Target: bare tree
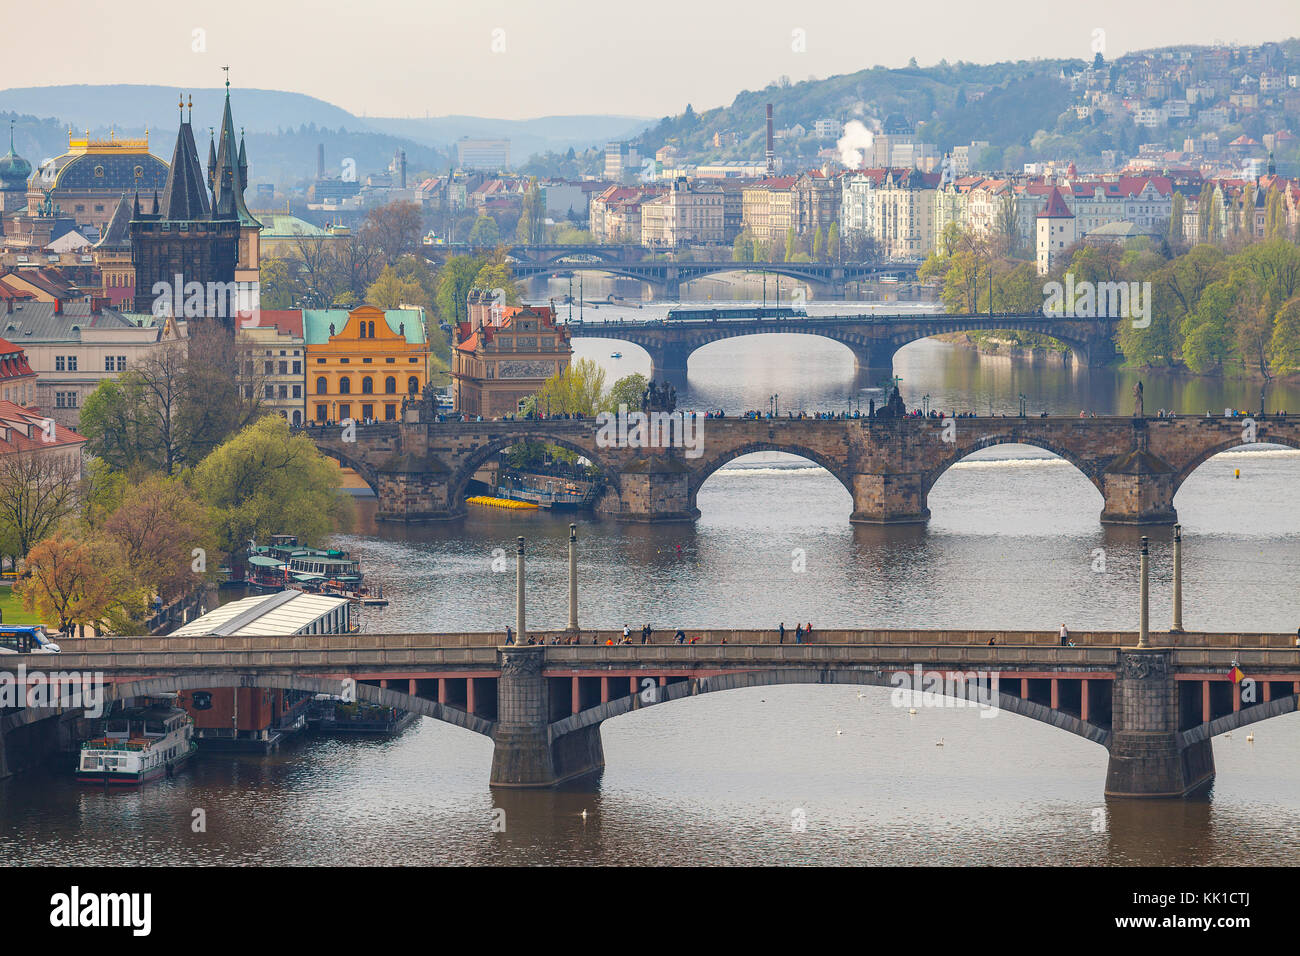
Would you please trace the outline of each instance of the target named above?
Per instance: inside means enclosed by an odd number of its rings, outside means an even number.
[[[79,448],[53,447],[0,455],[0,536],[17,557],[25,556],[35,544],[49,535],[61,521],[75,511],[78,501],[77,492],[81,469]]]

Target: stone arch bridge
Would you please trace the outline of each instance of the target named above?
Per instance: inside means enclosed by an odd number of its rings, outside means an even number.
[[[760,451],[784,452],[807,458],[831,472],[852,496],[851,522],[873,524],[918,523],[929,519],[928,492],[948,468],[977,450],[1000,444],[1019,443],[1041,448],[1071,462],[1103,495],[1102,522],[1120,524],[1173,524],[1177,519],[1172,499],[1185,479],[1210,456],[1254,441],[1300,448],[1300,415],[1253,419],[1213,417],[1149,418],[1012,418],[792,419],[694,418],[695,432],[683,436],[680,422],[673,424],[674,441],[691,447],[640,448],[601,440],[599,424],[592,420],[445,422],[393,422],[357,426],[353,435],[336,426],[306,428],[322,452],[357,470],[379,496],[378,517],[406,521],[449,519],[465,514],[465,487],[476,472],[512,444],[529,439],[560,445],[590,460],[604,472],[605,486],[595,508],[603,515],[634,522],[690,521],[698,517],[697,494],[710,475],[738,456]]]
[[[833,340],[850,348],[858,369],[891,369],[895,352],[910,342],[940,334],[969,331],[1006,329],[1047,335],[1069,347],[1072,362],[1079,367],[1104,364],[1114,358],[1113,320],[1047,317],[1040,312],[1030,313],[843,315],[735,320],[707,319],[569,323],[572,336],[616,339],[638,345],[649,353],[652,364],[651,379],[685,377],[689,356],[697,349],[714,342],[740,336],[779,333],[812,335]]]
[[[64,674],[95,674],[114,699],[201,688],[266,687],[354,695],[357,699],[407,710],[487,736],[494,742],[491,784],[508,787],[547,787],[603,768],[600,724],[625,713],[708,693],[781,684],[845,684],[891,688],[895,706],[972,706],[992,715],[1007,712],[1048,724],[1108,748],[1107,795],[1179,797],[1207,784],[1215,773],[1210,738],[1241,726],[1296,711],[1300,694],[1300,669],[1289,634],[1153,634],[1150,649],[1133,648],[1135,635],[1121,632],[1076,633],[1076,647],[1056,647],[1054,635],[1028,632],[924,631],[818,631],[817,644],[780,644],[772,631],[692,631],[703,643],[606,646],[615,632],[580,631],[578,645],[496,646],[497,634],[308,635],[240,638],[168,637],[67,639],[56,663]],[[0,658],[0,676],[22,680],[12,657]],[[1247,672],[1248,682],[1234,682],[1228,674],[1234,663]]]

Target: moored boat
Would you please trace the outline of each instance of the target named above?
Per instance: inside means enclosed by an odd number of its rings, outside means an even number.
[[[82,742],[75,775],[80,782],[127,786],[136,786],[171,773],[196,753],[197,745],[193,738],[193,719],[183,710],[173,706],[169,700],[154,701],[148,706],[125,709],[104,719],[102,735]]]

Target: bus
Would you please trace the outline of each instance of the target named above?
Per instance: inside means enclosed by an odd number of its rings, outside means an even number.
[[[60,653],[60,646],[49,640],[42,627],[9,625],[0,624],[0,654]]]

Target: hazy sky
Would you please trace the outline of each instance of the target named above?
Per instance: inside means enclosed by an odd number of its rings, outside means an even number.
[[[655,116],[678,112],[690,101],[698,110],[728,103],[742,89],[759,89],[783,74],[795,80],[846,73],[873,66],[903,66],[913,55],[922,66],[944,59],[982,62],[1039,57],[1092,57],[1094,29],[1104,30],[1105,54],[1184,42],[1260,42],[1300,34],[1300,0],[1189,0],[1161,4],[1116,0],[1066,5],[1045,0],[878,2],[867,0],[650,0],[646,2],[598,2],[594,0],[259,0],[129,0],[126,5],[98,0],[44,0],[32,29],[51,31],[57,42],[13,42],[0,48],[0,87],[87,83],[151,83],[191,88],[219,86],[222,65],[231,65],[232,85],[294,91],[317,96],[360,115],[400,116],[463,114],[510,118],[587,112]]]

